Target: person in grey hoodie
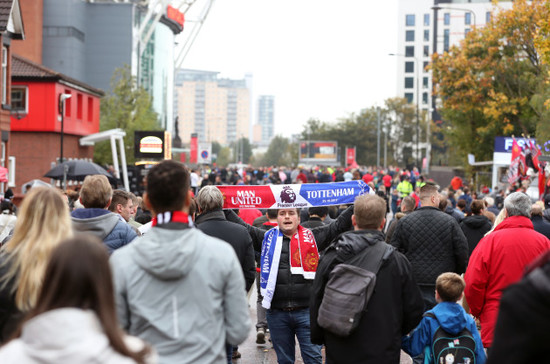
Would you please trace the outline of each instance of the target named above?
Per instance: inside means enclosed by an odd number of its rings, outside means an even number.
[[[243,274],[234,249],[224,241],[209,236],[197,229],[191,228],[188,214],[190,202],[190,180],[188,171],[183,164],[170,160],[165,160],[152,168],[147,176],[147,186],[144,201],[153,214],[152,227],[143,237],[115,252],[111,257],[118,319],[121,325],[127,332],[152,344],[156,349],[159,356],[159,363],[198,363],[205,364],[226,362],[225,344],[239,345],[247,338],[251,325],[247,304]]]
[[[129,243],[138,236],[131,227],[125,222],[120,220],[119,215],[107,210],[112,200],[112,189],[106,176],[102,175],[91,175],[86,177],[81,188],[79,201],[84,207],[84,209],[76,209],[71,214],[74,232],[90,233],[103,241],[107,248],[110,254],[115,250]]]

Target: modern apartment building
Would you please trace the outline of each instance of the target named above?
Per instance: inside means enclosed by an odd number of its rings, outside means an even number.
[[[441,53],[448,50],[451,45],[458,44],[473,27],[483,27],[491,18],[492,11],[498,11],[489,0],[399,0],[398,11],[398,53],[394,56],[398,57],[397,68],[397,95],[405,98],[411,103],[418,103],[420,110],[431,111],[431,97],[432,83],[431,74],[426,68],[431,60],[431,55],[436,52]],[[497,5],[501,8],[511,8],[513,2],[503,1]]]
[[[179,135],[183,143],[190,143],[191,133],[197,133],[200,142],[218,142],[224,146],[243,137],[249,138],[251,92],[248,86],[250,83],[244,78],[239,80],[220,78],[218,72],[184,69],[176,70],[175,87],[176,92],[175,101],[175,109],[177,110],[178,128]]]
[[[262,146],[268,146],[270,142],[274,135],[274,96],[270,95],[260,95],[257,102],[257,121],[254,127],[254,132],[255,130],[253,141],[258,144]]]

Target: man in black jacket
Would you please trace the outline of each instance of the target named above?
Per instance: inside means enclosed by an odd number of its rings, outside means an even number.
[[[312,344],[310,336],[310,323],[309,304],[311,288],[313,280],[300,273],[293,273],[291,266],[291,240],[298,236],[300,221],[300,211],[295,208],[278,209],[278,228],[281,233],[282,242],[278,267],[273,265],[273,269],[277,269],[273,295],[270,301],[266,302],[266,297],[264,293],[264,307],[269,306],[267,313],[267,319],[271,338],[279,364],[291,364],[295,362],[295,342],[297,338],[300,345],[301,355],[305,364],[322,364],[321,346]],[[333,223],[311,229],[316,245],[316,250],[321,253],[335,237],[351,228],[351,216],[353,212],[353,206],[345,210]],[[227,211],[228,221],[237,222],[247,227],[256,251],[261,251],[265,235],[271,233],[244,223],[233,211]],[[262,260],[262,272],[266,267]]]
[[[411,264],[414,277],[422,293],[426,310],[431,309],[436,303],[434,295],[435,289],[435,281],[440,274],[446,272],[464,273],[467,265],[468,257],[468,246],[466,238],[456,220],[439,209],[440,196],[438,192],[438,186],[433,183],[428,182],[420,189],[420,199],[422,207],[399,220],[396,230],[390,243],[406,256]]]
[[[365,364],[382,364],[399,363],[402,336],[410,332],[421,320],[424,306],[421,294],[411,273],[410,262],[400,253],[394,250],[382,264],[377,274],[375,290],[356,329],[347,337],[338,336],[320,327],[317,322],[318,313],[323,297],[325,286],[336,263],[336,255],[328,253],[321,258],[314,283],[310,308],[311,316],[311,336],[312,342],[326,345],[326,363]],[[356,198],[353,219],[354,231],[342,234],[334,244],[336,249],[346,251],[346,255],[362,254],[364,249],[372,249],[377,243],[386,245],[382,231],[385,223],[386,203],[381,197],[370,195],[364,195]]]
[[[223,205],[223,196],[216,186],[205,186],[200,190],[196,200],[199,210],[199,214],[195,221],[198,229],[210,236],[216,237],[228,243],[234,248],[242,268],[247,292],[253,284],[255,277],[255,266],[254,251],[251,239],[246,229],[238,225],[226,220],[225,215],[222,209]]]

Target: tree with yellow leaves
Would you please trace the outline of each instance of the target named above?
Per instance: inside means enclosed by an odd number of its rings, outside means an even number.
[[[447,53],[434,55],[432,66],[437,95],[442,99],[441,113],[444,120],[452,125],[445,131],[450,143],[458,148],[458,150],[464,159],[468,153],[474,154],[478,160],[491,159],[495,136],[516,134],[535,135],[541,140],[545,137],[542,125],[548,125],[550,113],[545,102],[550,94],[548,64],[542,60],[550,60],[550,44],[547,37],[550,32],[550,0],[514,1],[512,9],[499,11],[485,27],[475,29],[469,33],[459,46],[454,46]]]

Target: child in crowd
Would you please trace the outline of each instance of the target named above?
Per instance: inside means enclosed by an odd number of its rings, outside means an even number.
[[[402,349],[413,357],[420,355],[423,351],[425,354],[424,363],[434,363],[439,364],[441,356],[451,363],[474,363],[473,357],[471,360],[457,357],[462,356],[459,348],[465,345],[462,338],[470,336],[470,345],[475,348],[466,349],[465,352],[473,349],[475,357],[475,364],[485,364],[486,357],[480,335],[476,327],[474,319],[466,313],[462,306],[457,302],[462,299],[465,286],[465,282],[458,274],[447,272],[437,277],[435,297],[438,303],[433,309],[426,312],[418,327],[410,335],[402,337]],[[444,349],[434,353],[442,345],[434,344],[435,341],[442,342]]]

